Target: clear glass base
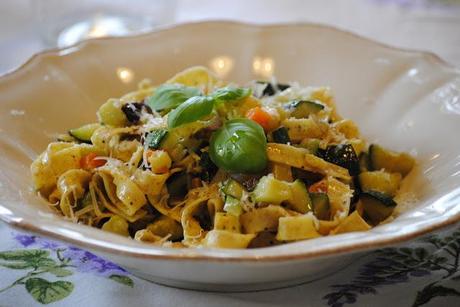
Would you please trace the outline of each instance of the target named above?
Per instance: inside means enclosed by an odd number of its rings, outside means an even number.
[[[63,29],[57,36],[57,47],[66,47],[74,44],[84,39],[108,36],[120,36],[148,31],[151,27],[151,23],[141,18],[135,18],[123,16],[109,15],[95,15],[93,18],[78,22]]]

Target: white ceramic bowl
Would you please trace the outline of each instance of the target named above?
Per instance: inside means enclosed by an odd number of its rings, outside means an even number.
[[[206,22],[176,26],[137,37],[91,40],[63,50],[53,50],[39,54],[18,70],[0,79],[0,218],[11,225],[70,243],[107,257],[142,277],[165,284],[189,288],[221,290],[245,290],[269,288],[315,278],[328,272],[336,270],[361,251],[399,243],[454,223],[460,219],[460,72],[431,54],[396,49],[329,27],[305,24],[262,26],[225,22]],[[356,121],[369,141],[376,141],[393,149],[411,152],[417,156],[420,168],[412,176],[409,187],[418,199],[413,208],[404,212],[392,222],[367,231],[345,234],[261,249],[242,250],[194,249],[171,249],[151,246],[89,227],[70,223],[51,213],[32,191],[29,168],[32,159],[44,149],[55,133],[95,120],[95,111],[108,97],[116,97],[135,88],[137,82],[146,77],[159,84],[175,73],[191,65],[207,65],[227,79],[242,83],[274,74],[280,81],[297,81],[305,85],[330,85],[334,91],[340,113]]]

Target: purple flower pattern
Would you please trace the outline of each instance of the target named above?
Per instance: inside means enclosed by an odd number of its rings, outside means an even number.
[[[38,236],[21,233],[13,232],[12,236],[22,247],[31,248],[38,248],[53,251],[60,251],[61,257],[67,260],[70,265],[74,266],[76,270],[80,272],[91,273],[104,277],[109,277],[114,274],[121,275],[130,275],[127,271],[112,262],[106,260],[92,253],[73,246],[67,246],[54,241],[42,238]]]

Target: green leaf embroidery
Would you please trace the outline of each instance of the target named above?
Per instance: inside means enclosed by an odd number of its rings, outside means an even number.
[[[417,293],[417,294],[413,307],[419,306],[423,305],[427,303],[432,299],[436,297],[443,296],[459,296],[460,298],[460,292],[455,289],[442,286],[443,285],[438,285],[430,284]]]
[[[208,115],[212,112],[214,104],[214,100],[210,97],[204,96],[196,96],[189,99],[168,114],[168,128],[174,128],[180,126],[187,123],[193,122],[202,118]]]
[[[157,111],[168,110],[172,109],[180,105],[188,99],[195,96],[200,96],[201,92],[198,88],[190,87],[178,84],[165,84],[158,87],[153,95],[146,99],[146,103],[153,109]]]
[[[24,262],[20,261],[22,262],[6,263],[0,263],[0,266],[5,267],[11,269],[22,269],[33,268],[30,263]]]
[[[52,267],[45,270],[49,271],[48,272],[56,276],[57,277],[64,277],[72,275],[74,273],[71,271],[63,268],[57,267]]]
[[[40,278],[29,278],[25,283],[26,290],[30,293],[33,298],[40,303],[47,304],[58,301],[68,296],[74,290],[74,285],[70,282],[66,281],[62,281],[50,282],[44,279]]]
[[[4,260],[15,261],[27,261],[31,259],[38,258],[45,258],[49,256],[49,251],[36,249],[32,249],[28,250],[22,250],[10,251],[0,252],[0,259]]]
[[[134,287],[134,283],[133,281],[130,277],[121,275],[114,274],[109,277],[112,280],[117,282],[131,287],[132,288]]]
[[[6,267],[12,269],[20,269],[35,268],[35,269],[47,267],[52,267],[57,265],[55,261],[49,257],[49,252],[44,250],[32,249],[34,250],[20,250],[12,251],[0,252],[0,259],[4,260],[9,262],[0,263],[0,266]]]

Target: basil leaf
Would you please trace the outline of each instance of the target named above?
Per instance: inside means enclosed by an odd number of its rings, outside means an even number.
[[[212,112],[214,105],[214,101],[211,97],[205,96],[196,96],[190,98],[168,114],[168,124],[169,128],[174,128],[182,125],[188,123],[198,120],[208,115]]]
[[[247,97],[251,95],[252,91],[250,88],[244,88],[224,87],[226,88],[221,88],[212,93],[211,97],[212,96],[216,102],[217,103],[223,102],[240,100]]]
[[[188,99],[192,97],[201,95],[201,91],[197,88],[184,86],[179,84],[163,84],[156,89],[154,94],[146,99],[146,104],[156,111],[169,110],[174,108],[178,106],[184,102]]]
[[[240,173],[256,173],[265,169],[267,165],[266,138],[263,128],[253,121],[246,119],[235,119],[226,122],[221,128],[214,132],[210,140],[209,154],[212,161],[219,167],[229,172]]]
[[[158,129],[152,131],[147,134],[145,138],[144,145],[146,149],[150,148],[151,149],[158,149],[160,146],[162,141],[166,136],[168,132],[166,129]]]

